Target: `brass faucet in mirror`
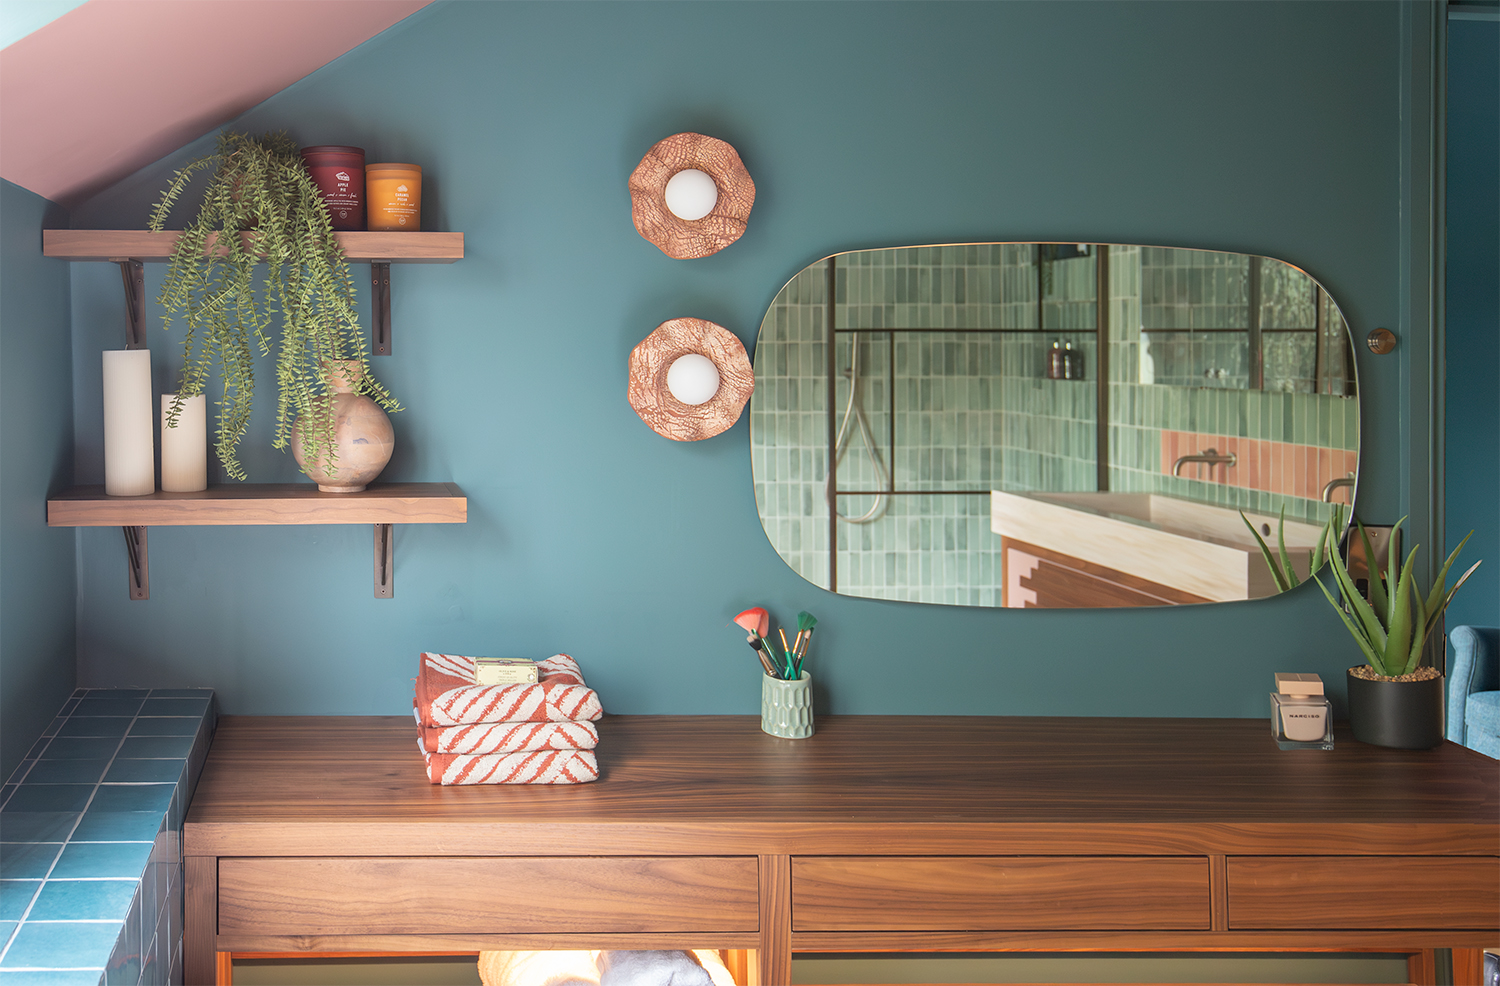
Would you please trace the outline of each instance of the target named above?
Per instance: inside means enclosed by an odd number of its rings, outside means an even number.
[[[1276,592],[1241,510],[1274,547],[1283,510],[1285,546],[1303,575],[1332,502],[1352,503],[1358,458],[1359,414],[1350,330],[1333,299],[1304,271],[1275,259],[1221,252],[1111,244],[987,243],[857,251],[835,255],[799,271],[777,295],[763,321],[754,355],[756,389],[750,402],[752,467],[757,508],[777,554],[809,582],[842,594],[940,604],[1031,608],[1145,606],[1258,598]]]

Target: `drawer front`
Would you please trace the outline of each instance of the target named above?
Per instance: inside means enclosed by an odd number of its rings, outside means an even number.
[[[219,864],[218,932],[287,935],[713,932],[758,930],[757,861],[754,857],[698,857],[484,858],[223,858]]]
[[[1118,929],[1207,930],[1210,926],[1209,866],[1206,857],[1140,858],[1066,857],[796,857],[792,862],[793,927],[795,931],[851,931],[1114,930]]]
[[[1227,862],[1228,917],[1230,930],[1271,929],[1500,929],[1500,859],[1489,857],[1370,857],[1230,857]]]

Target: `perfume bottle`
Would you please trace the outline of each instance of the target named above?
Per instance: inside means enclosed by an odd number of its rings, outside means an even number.
[[[1270,693],[1272,730],[1280,749],[1333,749],[1331,704],[1324,692],[1324,685],[1317,674],[1276,673],[1275,678],[1277,691]]]
[[[1047,371],[1046,375],[1048,379],[1060,380],[1066,378],[1066,357],[1060,341],[1054,341],[1048,353]]]

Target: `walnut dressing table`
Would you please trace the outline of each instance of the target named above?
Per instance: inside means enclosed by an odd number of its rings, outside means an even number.
[[[1478,948],[1500,944],[1500,773],[1495,762],[1451,743],[1427,752],[1363,746],[1340,729],[1335,751],[1279,751],[1263,720],[828,716],[810,740],[781,740],[761,733],[757,716],[610,716],[600,722],[600,781],[575,787],[437,787],[426,780],[410,717],[229,717],[222,719],[184,828],[186,983],[214,983],[220,953],[462,952],[488,948],[717,948],[750,950],[745,972],[753,982],[788,984],[793,951],[1411,951],[1454,947],[1456,969],[1477,968]]]

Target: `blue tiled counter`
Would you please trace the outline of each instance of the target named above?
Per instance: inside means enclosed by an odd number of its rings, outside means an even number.
[[[182,983],[181,948],[183,913],[181,843],[184,816],[208,751],[215,723],[213,692],[206,689],[77,689],[0,792],[0,986],[162,986]]]

